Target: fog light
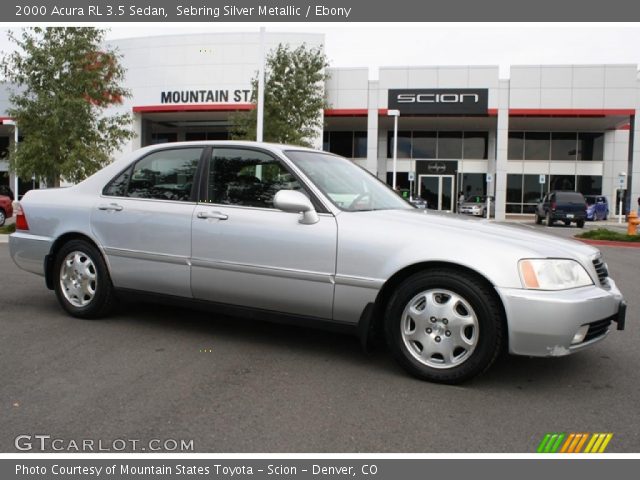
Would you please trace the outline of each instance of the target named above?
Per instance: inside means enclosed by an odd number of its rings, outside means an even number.
[[[571,343],[572,345],[581,343],[584,339],[588,331],[589,327],[588,325],[583,325],[585,326],[580,327],[574,336],[572,341]]]

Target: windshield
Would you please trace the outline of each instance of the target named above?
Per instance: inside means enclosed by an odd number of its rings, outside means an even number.
[[[325,153],[308,151],[286,151],[286,155],[338,208],[348,211],[361,211],[395,209],[413,209],[414,207],[407,203],[397,194],[374,176],[345,158]]]

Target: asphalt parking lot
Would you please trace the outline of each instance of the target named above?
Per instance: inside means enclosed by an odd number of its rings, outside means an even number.
[[[364,354],[355,338],[317,331],[221,317],[205,313],[153,305],[123,305],[107,320],[83,321],[65,315],[40,277],[20,271],[10,259],[7,245],[0,242],[0,452],[15,452],[15,436],[44,434],[68,440],[159,439],[192,439],[196,452],[533,452],[546,432],[613,432],[608,452],[640,452],[640,331],[637,324],[640,311],[640,249],[601,247],[611,273],[629,302],[626,331],[613,331],[605,341],[587,351],[568,357],[548,359],[502,357],[486,375],[459,387],[428,384],[407,376],[384,350]],[[577,233],[578,228],[534,226],[530,221],[518,228],[537,228],[563,237]]]

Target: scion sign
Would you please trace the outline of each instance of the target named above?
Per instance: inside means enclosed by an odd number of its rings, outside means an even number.
[[[402,114],[486,114],[488,105],[488,89],[391,89],[388,94],[388,109],[399,109]]]

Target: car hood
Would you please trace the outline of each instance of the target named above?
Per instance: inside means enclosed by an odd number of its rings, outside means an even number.
[[[524,226],[514,226],[497,223],[493,221],[475,219],[468,217],[422,210],[380,210],[365,213],[371,215],[371,219],[381,224],[379,228],[391,228],[399,233],[405,230],[408,235],[415,235],[417,230],[428,228],[431,234],[436,227],[440,238],[446,241],[447,235],[466,238],[469,246],[475,248],[486,242],[490,243],[494,247],[501,244],[507,247],[513,247],[522,253],[527,252],[533,257],[568,258],[591,257],[598,253],[597,249],[576,240],[565,239],[531,230]]]

